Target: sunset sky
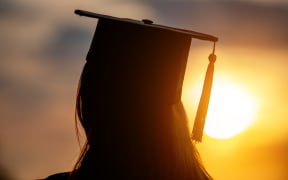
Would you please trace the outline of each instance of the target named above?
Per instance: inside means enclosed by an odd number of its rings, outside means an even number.
[[[187,0],[148,0],[88,0],[84,2],[77,0],[67,1],[50,0],[44,1],[22,0],[0,0],[0,6],[0,149],[0,166],[15,179],[23,180],[43,178],[53,173],[71,170],[79,152],[75,131],[74,116],[75,97],[77,84],[96,25],[98,20],[74,15],[74,9],[82,9],[120,17],[136,19],[152,19],[154,23],[193,30],[214,35],[220,38],[216,45],[217,61],[215,65],[215,76],[214,87],[221,90],[219,83],[223,81],[241,88],[254,99],[257,105],[252,121],[249,126],[238,134],[228,139],[217,139],[204,135],[202,143],[197,145],[204,163],[211,175],[217,180],[284,180],[288,179],[287,169],[288,165],[288,58],[288,2],[284,0],[256,0],[252,1],[238,0],[229,1],[221,0],[207,0],[203,1]],[[212,52],[213,43],[194,39],[192,41],[182,98],[191,124],[193,123],[199,97],[199,87],[201,88],[208,62],[207,56]],[[245,114],[244,106],[231,102],[231,107]],[[219,99],[211,102],[216,105],[221,103]],[[217,122],[217,118],[211,119]]]

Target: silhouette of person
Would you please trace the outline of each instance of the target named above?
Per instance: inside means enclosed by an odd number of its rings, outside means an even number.
[[[94,36],[86,60],[79,83],[78,88],[76,107],[76,114],[86,134],[87,141],[77,162],[72,172],[55,174],[48,177],[47,180],[60,179],[78,180],[87,179],[159,180],[205,180],[212,179],[203,166],[194,143],[191,138],[189,131],[187,118],[181,100],[182,85],[192,36],[188,31],[151,24],[151,21],[145,20],[143,22],[117,18],[96,14],[88,13],[87,16],[95,16],[99,18]]]

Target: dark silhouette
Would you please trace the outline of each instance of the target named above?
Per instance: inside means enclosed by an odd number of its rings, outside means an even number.
[[[0,180],[13,180],[14,179],[11,175],[10,171],[6,171],[8,170],[6,169],[2,166],[0,166]]]
[[[86,133],[87,141],[77,162],[72,172],[53,175],[46,179],[67,179],[76,180],[88,179],[165,180],[207,180],[211,178],[201,163],[200,158],[190,135],[185,111],[181,101],[181,95],[182,87],[191,39],[195,36],[200,39],[218,41],[213,36],[151,24],[153,22],[146,19],[142,22],[122,19],[80,11],[75,11],[79,14],[99,18],[96,30],[79,83],[76,107],[77,117]]]

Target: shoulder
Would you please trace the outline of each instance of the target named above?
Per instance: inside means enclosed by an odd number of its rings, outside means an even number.
[[[58,173],[51,175],[44,179],[45,180],[68,180],[69,178],[70,172],[60,172],[62,173]]]

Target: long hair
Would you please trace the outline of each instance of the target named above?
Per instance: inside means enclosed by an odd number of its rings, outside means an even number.
[[[87,62],[84,67],[79,83],[76,101],[76,121],[79,121],[85,132],[87,140],[71,175],[71,179],[114,179],[118,178],[130,180],[140,179],[147,180],[165,179],[174,180],[205,180],[212,179],[203,166],[196,148],[190,137],[187,118],[184,108],[181,101],[175,104],[155,103],[151,100],[139,102],[132,99],[114,96],[108,89],[109,93],[104,92],[102,87],[97,86],[101,78],[98,78],[94,65]]]

